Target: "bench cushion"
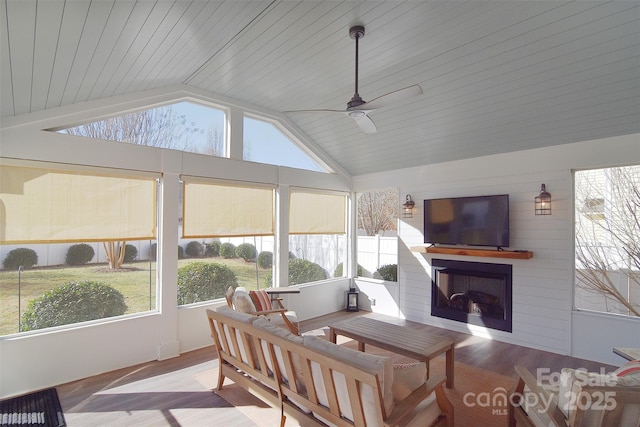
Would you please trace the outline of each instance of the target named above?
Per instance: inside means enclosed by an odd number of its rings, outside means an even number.
[[[271,322],[262,317],[260,317],[253,322],[253,326],[266,331],[273,335],[286,339],[297,344],[303,344],[303,338],[294,334],[287,329],[275,325]],[[304,381],[300,380],[304,377],[299,356],[296,354],[291,354],[291,363],[295,379],[298,389],[301,393],[305,393]],[[285,384],[289,384],[289,380],[284,361],[284,356],[280,346],[274,345],[274,350],[276,361],[281,374],[282,380]],[[267,343],[261,340],[261,346],[265,355],[267,366],[272,373],[274,370],[274,363],[271,358]],[[312,412],[305,407],[294,400],[291,401],[306,413]]]
[[[392,358],[365,353],[335,344],[315,336],[303,336],[303,343],[306,347],[326,356],[331,357],[341,362],[349,364],[372,374],[378,375],[380,382],[386,414],[390,414],[394,405],[391,387],[393,382],[393,363]],[[333,376],[342,416],[353,421],[353,414],[350,404],[349,396],[344,375],[334,371]],[[378,421],[376,417],[377,398],[370,386],[362,385],[361,394],[367,426],[378,426]],[[328,406],[327,394],[325,389],[320,366],[313,361],[311,365],[317,396],[321,404]]]
[[[252,324],[257,318],[256,316],[235,311],[227,306],[221,306],[216,309],[216,312],[221,313],[225,316],[238,321],[249,324]],[[230,354],[234,357],[237,357],[230,335],[227,325],[224,325],[224,332],[219,330],[219,325],[217,321],[213,323],[218,332],[218,336],[226,339]],[[244,363],[249,363],[248,355],[243,343],[240,332],[236,329],[236,339],[238,343],[241,359]],[[254,354],[253,348],[249,350]]]

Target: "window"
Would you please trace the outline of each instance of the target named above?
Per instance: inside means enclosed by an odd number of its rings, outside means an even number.
[[[585,309],[631,316],[640,316],[640,165],[580,171],[575,172],[575,252],[576,258],[575,303],[576,309]]]
[[[274,187],[269,185],[210,180],[193,177],[183,177],[183,214],[181,242],[185,245],[184,258],[179,261],[178,278],[178,304],[182,305],[206,301],[223,297],[229,286],[243,286],[250,290],[269,287],[271,282],[274,244]]]
[[[223,110],[190,102],[180,102],[174,104],[145,110],[77,126],[58,130],[61,133],[98,139],[171,149],[220,157],[225,156],[224,147],[225,136],[224,131],[225,114]]]
[[[245,116],[243,132],[244,137],[243,146],[243,159],[256,162],[316,171],[327,172],[316,163],[316,162],[278,128],[273,123]]]
[[[371,277],[397,282],[397,231],[398,209],[399,204],[398,193],[396,189],[382,189],[358,193],[357,198],[357,224],[358,228],[357,247],[358,277]]]
[[[327,279],[336,275],[336,270],[344,264],[346,240],[346,193],[331,193],[299,188],[292,188],[290,194],[289,231],[289,266],[288,284],[298,284]]]
[[[0,335],[69,324],[155,309],[155,267],[149,257],[151,242],[156,232],[156,177],[150,174],[128,173],[82,168],[64,170],[44,164],[13,164],[4,159],[0,169],[0,225],[0,253],[4,266],[0,272],[2,316],[0,320]]]

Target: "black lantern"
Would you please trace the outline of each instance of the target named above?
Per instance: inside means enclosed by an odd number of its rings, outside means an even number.
[[[546,190],[545,184],[541,184],[541,191],[539,195],[535,199],[535,215],[551,215],[551,195]]]
[[[347,292],[347,300],[346,311],[351,312],[355,312],[359,311],[358,299],[359,295],[359,291],[355,288],[351,287]]]
[[[412,200],[411,195],[407,194],[405,203],[402,205],[403,211],[403,218],[412,218],[412,210],[415,206],[415,202]]]

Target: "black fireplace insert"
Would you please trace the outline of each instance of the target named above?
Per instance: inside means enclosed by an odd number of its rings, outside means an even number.
[[[456,321],[477,325],[508,332],[512,332],[512,265],[506,264],[500,264],[432,259],[432,286],[431,315]]]

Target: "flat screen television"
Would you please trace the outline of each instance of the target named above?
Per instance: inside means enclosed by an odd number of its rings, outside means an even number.
[[[509,246],[509,195],[489,195],[482,196],[430,199],[424,200],[424,242],[434,244],[481,246],[492,246],[500,248]]]

